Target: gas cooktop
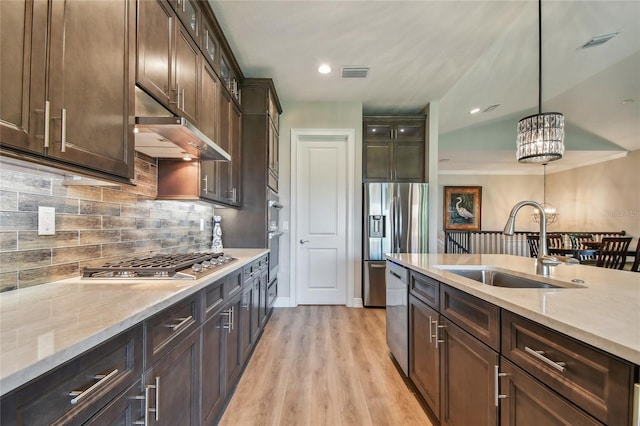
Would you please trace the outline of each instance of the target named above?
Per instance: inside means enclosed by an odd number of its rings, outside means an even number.
[[[98,267],[84,267],[82,278],[95,279],[195,279],[200,278],[213,272],[217,269],[238,259],[222,253],[194,252],[192,253],[168,254],[161,254],[125,259],[114,262],[110,262]]]

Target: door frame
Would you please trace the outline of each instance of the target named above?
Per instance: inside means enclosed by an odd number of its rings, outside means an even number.
[[[291,230],[290,239],[290,303],[292,307],[298,306],[297,291],[298,287],[297,278],[297,245],[298,241],[297,228],[297,198],[298,188],[297,175],[298,165],[297,161],[298,143],[306,141],[316,141],[329,140],[333,142],[347,142],[347,168],[346,172],[347,184],[347,195],[346,206],[347,210],[346,241],[347,264],[346,273],[347,277],[346,290],[346,306],[351,307],[362,306],[355,298],[355,268],[356,260],[355,243],[356,239],[355,200],[355,175],[356,171],[355,156],[355,129],[310,129],[292,128],[290,136],[291,146],[291,174],[290,178],[291,186],[290,200],[291,204],[290,215]]]

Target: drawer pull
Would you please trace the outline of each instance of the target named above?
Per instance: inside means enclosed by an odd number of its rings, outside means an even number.
[[[191,315],[185,318],[178,318],[176,319],[180,322],[176,324],[168,324],[164,326],[172,329],[172,331],[176,331],[184,327],[190,322],[194,319]]]
[[[499,405],[499,400],[508,398],[508,395],[502,394],[499,393],[499,378],[507,376],[507,373],[500,373],[499,370],[499,366],[495,364],[494,369],[494,381],[495,395],[494,402],[496,407],[500,406]]]
[[[77,403],[83,398],[95,391],[106,384],[110,379],[116,375],[120,371],[116,369],[105,375],[103,374],[95,375],[93,379],[99,380],[87,389],[83,391],[73,391],[68,394],[71,397],[73,397],[70,402],[72,405]]]
[[[432,343],[433,337],[436,337],[433,335],[432,326],[434,322],[432,319],[432,316],[430,316],[428,317],[429,321],[429,342]]]
[[[564,373],[566,369],[566,363],[562,362],[557,362],[553,361],[546,357],[544,351],[537,351],[532,349],[528,347],[525,347],[525,351],[541,361],[561,372]]]
[[[128,398],[135,401],[140,400],[144,401],[145,409],[146,412],[147,406],[146,397],[143,395],[138,395],[136,396]],[[145,421],[146,415],[145,418],[139,419],[141,420],[136,420],[131,423],[134,425],[141,425],[145,426],[148,424]]]
[[[159,419],[159,399],[160,381],[160,377],[156,375],[155,380],[155,385],[147,385],[145,388],[145,415],[144,424],[149,425],[149,413],[153,412],[155,416],[155,420],[158,421]],[[156,408],[151,408],[150,399],[150,392],[151,388],[155,390],[155,394]]]

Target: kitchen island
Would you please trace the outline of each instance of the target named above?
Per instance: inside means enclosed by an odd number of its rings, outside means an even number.
[[[407,292],[409,335],[409,376],[441,424],[525,424],[534,417],[543,423],[594,424],[637,425],[637,411],[632,408],[639,400],[638,369],[640,362],[640,274],[573,264],[561,264],[550,268],[547,276],[536,275],[536,259],[505,255],[391,254],[386,259],[407,268],[410,276]],[[543,288],[516,288],[487,285],[470,278],[481,270],[504,273],[514,281],[522,280],[533,287],[542,283]]]
[[[11,391],[136,325],[178,302],[198,293],[212,283],[242,268],[268,253],[267,249],[228,249],[224,251],[238,260],[223,266],[213,273],[197,280],[180,279],[174,280],[84,280],[79,277],[0,294],[0,391],[2,396]]]

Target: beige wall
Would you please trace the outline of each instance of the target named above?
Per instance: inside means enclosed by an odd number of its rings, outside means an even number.
[[[640,149],[630,153],[627,157],[546,175],[546,202],[555,206],[559,214],[557,222],[548,226],[548,231],[586,231],[599,232],[624,230],[628,234],[634,237],[630,248],[634,250],[640,231]],[[439,179],[438,196],[440,207],[443,202],[443,186],[482,186],[482,230],[503,230],[508,214],[515,203],[522,200],[534,200],[540,202],[545,198],[542,175],[452,175],[440,174]],[[530,214],[532,210],[525,208],[519,213],[516,223],[516,231],[538,231],[538,225],[532,222]],[[443,212],[439,209],[438,220],[439,251],[442,251],[443,224],[442,220]]]
[[[361,217],[361,203],[362,192],[360,183],[362,179],[361,157],[362,149],[362,104],[355,102],[292,102],[283,104],[283,112],[280,125],[280,170],[279,191],[280,201],[285,207],[280,215],[281,224],[290,221],[291,159],[291,129],[354,129],[356,134],[355,189],[354,212],[357,218]],[[288,303],[292,282],[289,275],[290,267],[290,245],[289,230],[281,237],[280,254],[280,265],[278,277],[278,288],[279,304]],[[355,263],[354,291],[355,298],[361,298],[361,269],[360,265],[361,255],[361,231],[358,227],[355,239],[356,255],[351,261]]]
[[[634,150],[626,157],[556,173],[547,176],[547,201],[555,205],[560,214],[558,224],[561,229],[571,231],[625,231],[635,238],[631,248],[635,248],[635,242],[640,234],[640,150]]]
[[[481,229],[489,231],[499,231],[503,229],[511,209],[517,202],[524,200],[537,200],[541,202],[543,198],[543,177],[538,175],[454,175],[443,174],[439,176],[438,194],[439,206],[443,205],[444,186],[482,186]],[[525,207],[518,215],[516,221],[516,231],[534,231],[538,230],[539,225],[532,222],[531,217],[533,210]],[[443,239],[443,213],[442,207],[437,210],[439,242]],[[439,243],[439,252],[443,250]]]

